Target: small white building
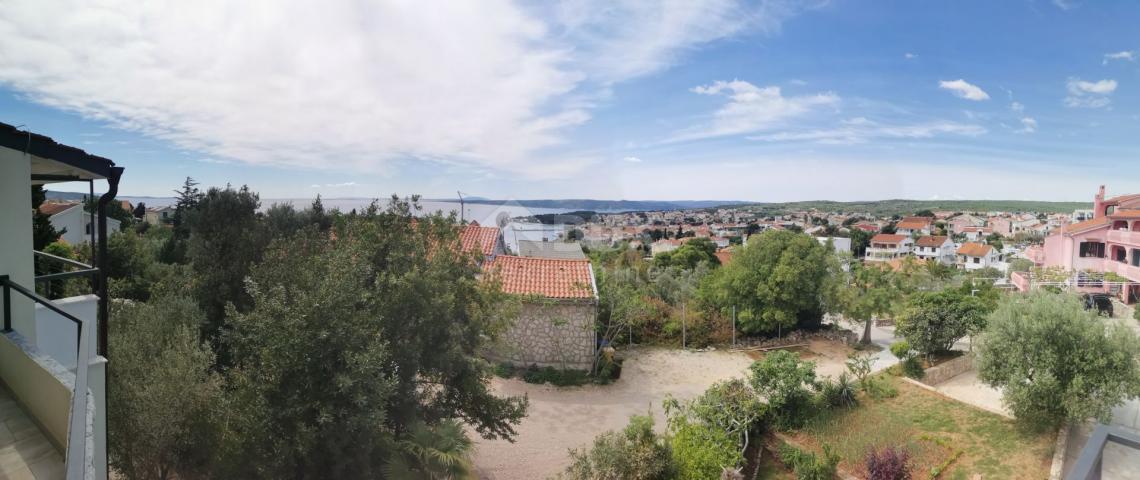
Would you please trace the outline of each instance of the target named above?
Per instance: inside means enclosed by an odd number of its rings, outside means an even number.
[[[893,234],[880,234],[873,236],[866,250],[865,261],[888,261],[901,258],[909,255],[913,252],[914,240],[910,237],[905,235]]]
[[[842,237],[815,237],[818,242],[822,245],[826,245],[828,241],[831,241],[834,248],[837,253],[842,252],[851,252],[851,239]]]
[[[958,265],[966,270],[975,270],[985,268],[996,267],[1001,260],[1001,255],[992,246],[984,244],[971,242],[967,242],[958,247],[957,251]]]
[[[675,250],[681,246],[684,240],[670,239],[662,239],[651,243],[651,255],[655,256],[659,254]]]
[[[919,260],[932,260],[947,265],[951,265],[955,263],[956,246],[948,236],[924,236],[917,239],[913,253]]]
[[[92,213],[85,212],[81,203],[65,204],[52,204],[46,203],[40,206],[40,212],[50,215],[49,219],[55,231],[62,232],[60,238],[70,245],[77,245],[91,242],[93,232],[98,242],[98,230]],[[120,231],[120,221],[107,217],[106,221],[108,235],[113,234]]]
[[[145,222],[152,225],[166,224],[172,221],[175,209],[171,206],[163,206],[157,207],[147,208],[144,217]]]
[[[896,234],[905,235],[930,235],[933,230],[933,219],[928,217],[905,217],[896,224]]]

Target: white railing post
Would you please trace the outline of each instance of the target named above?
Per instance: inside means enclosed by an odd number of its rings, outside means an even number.
[[[90,352],[90,337],[93,323],[81,318],[75,376],[73,387],[73,395],[68,432],[67,452],[65,460],[66,464],[66,480],[85,480],[87,473],[87,447],[88,373],[88,364],[91,357]]]

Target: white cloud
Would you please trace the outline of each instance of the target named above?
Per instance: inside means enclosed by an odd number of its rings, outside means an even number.
[[[801,117],[822,108],[837,105],[840,101],[839,96],[832,92],[828,92],[799,96],[783,96],[779,86],[758,87],[746,81],[734,80],[732,81],[717,81],[711,84],[694,87],[690,91],[703,95],[727,97],[727,102],[714,113],[711,121],[706,124],[677,132],[672,140],[680,141],[733,135],[756,132],[773,126],[780,122],[793,118]]]
[[[1116,81],[1111,79],[1100,80],[1095,82],[1085,81],[1078,78],[1070,78],[1067,83],[1068,96],[1064,100],[1064,104],[1069,107],[1078,108],[1100,108],[1110,105],[1111,101],[1109,97],[1116,89],[1118,85]]]
[[[746,32],[776,33],[782,21],[803,9],[798,2],[769,1],[743,6],[732,0],[673,0],[662,2],[567,1],[557,8],[522,6],[510,0],[446,2],[427,8],[416,2],[323,2],[316,0],[283,0],[267,5],[254,2],[105,0],[96,9],[81,0],[13,0],[5,2],[0,22],[0,83],[36,102],[172,142],[176,148],[252,164],[382,172],[390,169],[394,160],[412,159],[537,175],[578,170],[593,161],[573,154],[551,155],[548,150],[566,143],[567,130],[588,121],[595,104],[605,98],[606,85],[667,68],[696,46]],[[67,35],[44,35],[45,18]]]
[[[1036,132],[1038,126],[1037,122],[1034,118],[1030,117],[1021,117],[1020,121],[1022,125],[1022,128],[1014,132],[1017,133],[1032,133]]]
[[[939,88],[948,90],[956,96],[960,98],[976,101],[988,100],[990,98],[988,94],[978,86],[969,83],[962,79],[948,81],[939,81]]]
[[[1107,65],[1110,60],[1123,60],[1131,62],[1135,60],[1135,52],[1131,51],[1121,51],[1119,52],[1105,54],[1102,63],[1103,65]]]
[[[1016,113],[1023,113],[1025,109],[1024,105],[1018,102],[1014,101],[1015,102],[1012,102],[1010,106],[1011,110],[1015,112]]]
[[[979,136],[988,132],[985,128],[978,125],[944,121],[937,121],[906,125],[882,124],[862,117],[841,121],[840,126],[836,128],[786,132],[748,137],[751,139],[772,142],[815,142],[825,144],[860,144],[876,139],[926,139],[941,135]]]
[[[623,158],[623,161],[631,163],[641,163],[642,159],[632,156],[628,156]]]
[[[1072,0],[1052,0],[1052,3],[1059,8],[1063,10],[1070,10],[1080,5]]]
[[[908,52],[904,54],[904,58],[908,60],[918,58],[918,54]]]

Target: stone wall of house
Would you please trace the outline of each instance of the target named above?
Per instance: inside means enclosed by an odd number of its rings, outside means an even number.
[[[973,353],[967,353],[956,358],[940,364],[934,367],[926,369],[922,382],[934,386],[946,381],[958,375],[973,369]]]
[[[596,345],[594,324],[597,306],[594,300],[545,300],[525,300],[514,323],[501,337],[495,346],[484,353],[491,361],[506,362],[518,366],[534,366],[587,370],[591,368]]]

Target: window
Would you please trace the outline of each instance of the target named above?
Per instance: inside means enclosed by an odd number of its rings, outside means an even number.
[[[1113,259],[1118,262],[1124,263],[1127,261],[1126,258],[1127,252],[1125,248],[1117,246],[1113,250]]]
[[[1132,249],[1131,254],[1131,265],[1134,266],[1140,267],[1140,249]]]
[[[1091,258],[1089,257],[1101,258],[1105,258],[1105,244],[1100,242],[1081,242],[1079,246],[1079,256],[1083,258]]]
[[[92,232],[92,224],[90,223],[86,223],[85,226],[85,234],[90,235]]]
[[[980,263],[980,258],[976,257],[973,258],[973,263],[978,264]]]

